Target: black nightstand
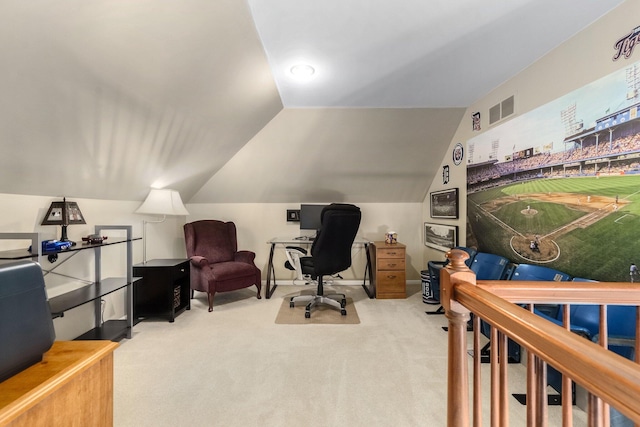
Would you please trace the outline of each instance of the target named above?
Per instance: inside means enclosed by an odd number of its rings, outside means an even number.
[[[155,259],[133,266],[133,277],[142,277],[142,281],[135,282],[133,296],[133,308],[134,322],[144,318],[157,317],[168,317],[170,322],[174,322],[175,318],[185,310],[190,310],[190,270],[189,261],[185,259]]]

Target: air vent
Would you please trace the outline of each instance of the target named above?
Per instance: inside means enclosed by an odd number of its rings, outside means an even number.
[[[490,108],[489,113],[489,124],[491,125],[513,114],[515,110],[514,105],[514,96],[511,96],[500,103]]]
[[[489,109],[489,114],[490,124],[492,124],[500,120],[501,116],[501,108],[500,104],[498,104]]]

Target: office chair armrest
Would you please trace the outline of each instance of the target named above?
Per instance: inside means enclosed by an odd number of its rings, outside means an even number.
[[[254,252],[246,250],[242,250],[235,253],[235,261],[250,264],[254,264],[255,257],[256,255]]]
[[[200,256],[191,256],[190,259],[191,264],[198,268],[202,268],[207,266],[209,265],[209,261],[204,257]]]
[[[615,346],[635,348],[635,341],[636,343],[635,337],[621,336],[607,336],[608,346]],[[599,342],[599,334],[595,334],[592,339],[593,342]]]
[[[297,254],[302,257],[302,256],[306,256],[308,253],[308,251],[301,247],[287,246],[286,249],[286,251],[293,254]]]
[[[435,268],[441,268],[445,267],[448,263],[448,261],[428,261],[428,266],[431,266]]]

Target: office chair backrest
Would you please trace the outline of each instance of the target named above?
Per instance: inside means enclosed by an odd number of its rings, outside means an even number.
[[[361,217],[360,209],[354,205],[334,203],[324,208],[321,213],[321,227],[311,247],[314,268],[316,275],[331,275],[348,269],[351,265],[351,256],[352,246],[359,228]]]

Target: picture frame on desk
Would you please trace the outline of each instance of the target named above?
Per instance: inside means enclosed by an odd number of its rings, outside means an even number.
[[[424,222],[424,233],[425,245],[434,249],[445,252],[458,245],[458,227],[453,225],[448,225]]]
[[[458,206],[459,192],[457,187],[452,189],[430,192],[430,218],[449,219],[459,219],[459,210]]]

